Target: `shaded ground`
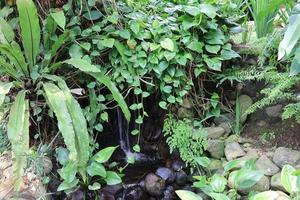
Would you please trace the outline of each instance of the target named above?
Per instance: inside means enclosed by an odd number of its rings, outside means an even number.
[[[264,115],[263,111],[259,111],[251,115],[246,124],[243,130],[242,136],[246,138],[250,138],[255,140],[258,147],[276,147],[283,146],[291,148],[296,150],[300,150],[300,125],[294,119],[290,119],[282,121],[280,118],[276,119],[271,119]]]

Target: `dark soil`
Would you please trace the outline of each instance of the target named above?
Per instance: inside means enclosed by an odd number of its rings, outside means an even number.
[[[265,116],[261,110],[251,115],[246,124],[243,130],[242,135],[243,137],[250,138],[258,142],[255,144],[259,147],[277,147],[282,146],[291,148],[296,150],[300,150],[300,124],[295,121],[294,119],[282,120],[280,118],[276,119],[270,119]]]

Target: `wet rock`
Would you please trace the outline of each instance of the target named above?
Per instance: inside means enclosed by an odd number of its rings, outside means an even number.
[[[176,199],[176,197],[175,190],[173,186],[167,186],[166,190],[164,192],[164,196],[162,200],[171,200]]]
[[[214,121],[217,126],[218,126],[222,123],[227,123],[232,124],[234,121],[234,115],[231,113],[227,113],[220,115],[221,116],[215,118]]]
[[[224,123],[220,123],[219,126],[220,127],[222,127],[225,131],[225,136],[227,136],[232,132],[232,128],[231,124],[227,122],[222,122]]]
[[[241,190],[241,193],[246,194],[247,194],[252,191],[256,191],[261,192],[266,191],[270,189],[270,181],[268,177],[267,176],[263,176],[255,185],[245,190]]]
[[[139,186],[133,186],[135,187],[131,187],[127,189],[125,196],[125,200],[136,200],[145,199],[145,193],[143,189]]]
[[[253,103],[253,100],[247,95],[241,95],[240,97],[239,95],[238,101],[240,105],[239,108],[240,106],[240,122],[243,123],[245,122],[247,118],[246,111]]]
[[[159,176],[166,181],[167,184],[170,184],[174,182],[176,177],[174,171],[170,169],[165,167],[162,167],[157,169],[155,174]]]
[[[115,199],[114,195],[113,195],[108,192],[101,190],[99,192],[99,198],[102,200],[115,200]]]
[[[71,200],[84,200],[84,194],[82,190],[77,190],[71,194]]]
[[[265,111],[268,116],[268,117],[272,118],[281,117],[281,115],[283,107],[281,104],[277,104],[279,105],[270,106],[266,108],[265,107]]]
[[[208,143],[207,151],[210,153],[211,157],[218,159],[222,158],[223,156],[224,158],[224,141],[222,140],[209,140]]]
[[[279,167],[272,162],[267,156],[264,155],[262,156],[257,160],[256,164],[257,170],[258,170],[264,173],[265,175],[270,176],[274,175],[280,171]]]
[[[177,112],[177,115],[179,119],[183,119],[185,118],[192,119],[194,117],[194,113],[193,110],[187,109],[183,107],[180,107]]]
[[[101,189],[101,190],[109,193],[115,196],[117,193],[121,192],[123,188],[122,184],[118,184],[114,185],[107,185]]]
[[[208,128],[204,128],[204,131],[208,132],[207,133],[207,137],[211,139],[217,139],[223,136],[225,132],[224,128],[220,127],[206,127]]]
[[[223,164],[221,160],[213,159],[211,159],[211,161],[208,167],[209,171],[213,174],[217,173],[219,171],[223,171]]]
[[[186,166],[184,162],[180,160],[177,160],[173,161],[171,166],[174,171],[176,172],[181,170],[185,168]]]
[[[180,186],[185,185],[187,182],[188,177],[186,173],[182,170],[181,170],[177,172],[176,173],[176,183]]]
[[[278,173],[274,175],[271,177],[271,188],[276,190],[280,190],[286,192],[286,191],[283,186],[281,182],[281,173]]]
[[[160,197],[158,196],[162,196],[163,193],[166,185],[164,180],[160,177],[152,173],[151,173],[147,175],[145,179],[145,188],[148,193],[153,196]]]
[[[238,142],[239,140],[239,136],[236,135],[236,134],[232,134],[234,135],[231,135],[227,138],[225,140],[225,144],[231,143],[234,142]]]
[[[240,143],[234,142],[232,143],[230,143],[226,145],[225,150],[225,154],[226,158],[228,161],[233,160],[240,157],[244,156],[246,154],[245,152],[239,144]]]
[[[280,148],[277,148],[274,154],[273,158],[273,162],[278,166],[282,168],[285,164],[288,164],[293,166],[297,165],[297,164],[300,160],[300,152],[298,151],[293,150],[288,148],[282,147],[278,147]]]

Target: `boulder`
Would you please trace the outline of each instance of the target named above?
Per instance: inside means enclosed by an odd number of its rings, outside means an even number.
[[[213,159],[212,158],[209,164],[208,169],[212,174],[214,174],[218,172],[223,171],[223,164],[221,160]]]
[[[255,191],[260,192],[266,191],[270,189],[270,181],[268,177],[267,176],[263,176],[256,184],[251,187],[246,189],[243,189],[237,190],[243,194],[247,194],[251,192],[251,191]]]
[[[225,131],[225,136],[227,136],[232,132],[232,128],[231,124],[227,122],[222,122],[224,123],[220,123],[219,126],[220,127],[222,127]]]
[[[232,135],[231,135],[227,138],[225,140],[225,144],[231,143],[234,142],[238,142],[239,140],[239,136],[235,134],[234,134]]]
[[[218,159],[219,159],[223,157],[224,157],[224,141],[220,140],[209,140],[208,143],[207,151],[210,153],[211,157]]]
[[[186,184],[188,179],[188,177],[186,173],[182,170],[181,170],[177,172],[176,173],[176,184],[179,184],[177,185],[182,186]]]
[[[246,154],[245,152],[239,144],[240,143],[234,142],[226,144],[225,149],[225,156],[228,161],[230,161],[243,156]]]
[[[210,139],[217,139],[223,136],[225,132],[224,128],[220,127],[209,127],[202,129],[207,132],[207,137]]]
[[[247,95],[241,95],[238,97],[238,101],[240,105],[239,108],[240,106],[240,123],[244,123],[245,122],[247,118],[246,111],[253,103],[253,100]]]
[[[148,193],[153,196],[159,197],[162,196],[166,185],[164,180],[160,177],[152,173],[151,173],[147,175],[145,179],[145,188]]]
[[[283,191],[286,192],[286,191],[283,186],[281,182],[281,173],[278,173],[274,175],[271,177],[271,188],[277,190]]]
[[[257,160],[256,164],[257,170],[258,170],[264,173],[264,175],[270,176],[274,175],[280,171],[279,167],[272,162],[267,156],[264,155],[262,156]]]
[[[221,123],[227,123],[231,124],[234,122],[234,118],[235,119],[233,114],[231,113],[226,113],[224,114],[223,114],[218,117],[214,118],[214,120],[215,124],[219,126]]]
[[[283,107],[281,104],[277,104],[279,105],[270,106],[266,108],[265,107],[265,111],[268,116],[268,117],[272,118],[281,117],[281,115]]]
[[[297,164],[300,160],[300,152],[298,151],[283,147],[278,147],[275,151],[273,158],[273,162],[278,166],[282,168],[284,165],[288,164],[294,166],[298,165]]]
[[[166,181],[167,184],[170,184],[174,182],[176,177],[175,174],[176,173],[172,170],[168,168],[165,167],[161,167],[157,169],[155,174],[159,176]]]

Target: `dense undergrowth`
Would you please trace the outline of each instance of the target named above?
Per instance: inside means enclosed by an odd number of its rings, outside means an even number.
[[[263,96],[245,112],[240,112],[238,99],[239,91],[236,92],[237,100],[234,111],[235,119],[234,131],[238,136],[241,131],[240,120],[243,116],[279,101],[288,101],[282,119],[294,117],[299,121],[299,94],[295,93],[295,87],[299,82],[299,52],[298,45],[300,21],[298,6],[291,1],[199,1],[191,0],[155,1],[113,1],[79,0],[55,3],[44,1],[37,3],[31,0],[1,1],[0,20],[0,59],[1,71],[0,95],[1,113],[0,152],[11,149],[13,156],[14,190],[18,193],[22,184],[22,175],[28,168],[33,158],[55,155],[59,168],[54,174],[59,174],[61,181],[58,190],[69,194],[80,187],[95,194],[104,185],[114,185],[122,182],[123,170],[129,164],[134,164],[136,153],[141,153],[140,139],[142,135],[141,127],[148,116],[144,103],[146,98],[155,95],[159,95],[159,100],[154,103],[167,113],[163,132],[171,151],[178,150],[182,160],[194,171],[204,172],[210,162],[205,153],[207,146],[207,133],[203,128],[211,124],[212,120],[221,115],[227,102],[222,91],[231,84],[230,89],[238,82],[251,81],[264,81],[266,86],[261,92]],[[137,138],[127,163],[107,163],[118,146],[107,147],[101,150],[98,139],[105,140],[101,135],[107,122],[112,119],[108,112],[120,107],[126,120],[134,124],[130,134]],[[231,177],[236,184],[233,190],[227,191],[227,174],[223,176],[215,174],[195,177],[194,185],[213,199],[238,199],[237,191],[238,187],[248,188],[254,185],[262,176],[255,168],[254,161],[242,162],[244,167]],[[266,38],[261,42],[262,52],[254,52],[259,59],[255,65],[245,68],[235,64],[243,61],[245,54],[239,53],[234,37],[240,36],[244,46],[251,35],[248,21],[253,17],[257,36]],[[299,198],[299,171],[287,165],[281,173],[287,177],[285,188],[294,200]],[[193,118],[186,112],[182,118],[176,111],[188,101],[193,110]],[[184,200],[202,199],[192,192],[180,190],[176,193]],[[264,199],[270,195],[277,196],[271,192],[250,196],[254,200]],[[242,164],[232,160],[225,167],[225,172]],[[43,170],[36,172],[45,177]],[[44,179],[47,184],[50,178]]]

